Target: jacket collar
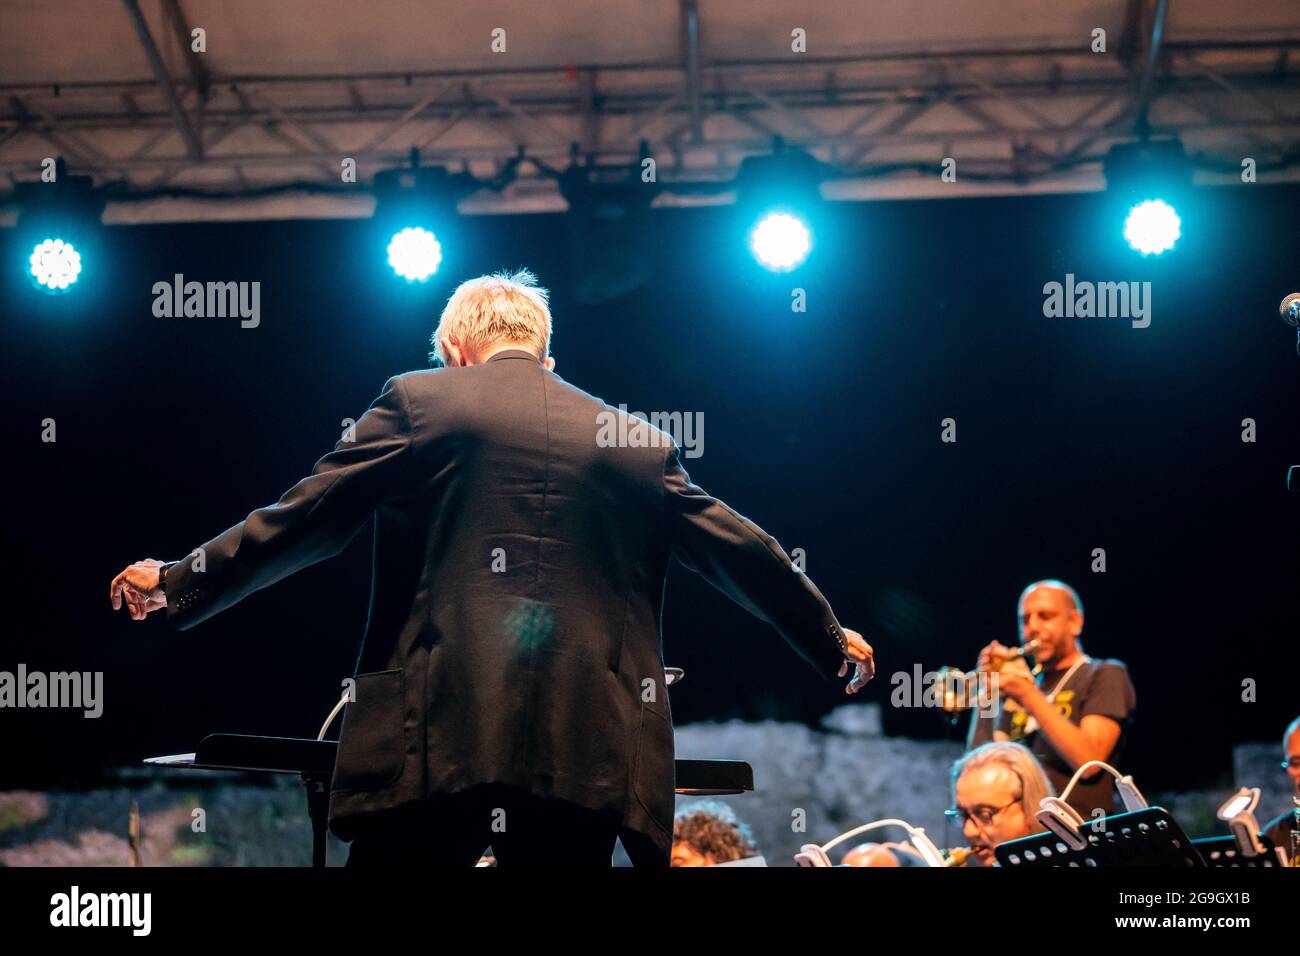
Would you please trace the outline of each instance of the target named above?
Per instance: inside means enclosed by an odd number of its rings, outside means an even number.
[[[526,350],[520,349],[508,349],[497,352],[486,360],[485,364],[504,359],[527,359],[540,364],[536,356]]]

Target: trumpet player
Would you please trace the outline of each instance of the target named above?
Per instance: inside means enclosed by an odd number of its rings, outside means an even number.
[[[1042,580],[1029,585],[1019,597],[1017,614],[1022,646],[1030,646],[1038,667],[1036,677],[1021,658],[1005,662],[1013,650],[994,640],[980,652],[978,670],[997,672],[995,705],[974,710],[967,741],[968,750],[995,740],[1024,743],[1040,761],[1052,785],[1060,792],[1080,766],[1093,759],[1113,763],[1122,750],[1125,734],[1134,717],[1136,694],[1123,661],[1093,659],[1083,652],[1080,639],[1084,624],[1083,606],[1075,589],[1060,580]],[[1079,780],[1067,800],[1086,819],[1098,808],[1108,815],[1116,811],[1113,777],[1100,770]]]

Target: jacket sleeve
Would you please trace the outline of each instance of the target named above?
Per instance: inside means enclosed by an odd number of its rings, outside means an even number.
[[[191,627],[297,571],[341,552],[385,499],[401,492],[410,472],[411,422],[399,379],[390,377],[382,392],[355,425],[350,441],[342,440],[315,464],[311,474],[294,485],[274,504],[259,509],[167,570],[167,621],[182,630]]]
[[[844,660],[848,642],[827,601],[805,574],[798,570],[776,540],[752,522],[693,484],[680,462],[678,450],[674,445],[666,455],[664,475],[667,513],[672,552],[677,559],[752,614],[775,627],[785,640],[827,679],[833,679]]]

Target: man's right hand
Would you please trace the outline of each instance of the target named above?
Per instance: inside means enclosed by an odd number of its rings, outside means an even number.
[[[837,675],[842,678],[848,674],[850,666],[853,665],[855,672],[852,679],[845,688],[846,694],[854,694],[874,677],[874,663],[873,650],[860,633],[847,628],[842,628],[848,644],[846,658]]]
[[[977,663],[977,670],[983,672],[993,671],[995,660],[1006,658],[1010,654],[1012,649],[995,640],[986,646],[980,651]]]

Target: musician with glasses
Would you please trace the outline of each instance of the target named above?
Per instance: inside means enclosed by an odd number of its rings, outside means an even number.
[[[1042,766],[1029,749],[1018,743],[1000,741],[985,744],[968,752],[954,764],[952,774],[954,807],[944,812],[948,817],[959,822],[967,844],[973,852],[965,864],[972,866],[995,866],[996,862],[993,850],[998,844],[1042,832],[1046,829],[1035,816],[1042,799],[1055,794]]]
[[[1293,797],[1300,799],[1300,717],[1296,717],[1286,728],[1283,738],[1283,759],[1281,765],[1289,777],[1293,788]],[[1265,836],[1271,839],[1274,845],[1282,848],[1290,857],[1291,853],[1291,834],[1296,827],[1295,812],[1293,807],[1265,826]]]
[[[974,712],[967,744],[969,749],[991,741],[1023,742],[1035,754],[1057,791],[1063,790],[1077,769],[1091,759],[1114,763],[1122,750],[1125,734],[1133,719],[1137,696],[1123,661],[1093,659],[1083,652],[1080,640],[1084,622],[1082,603],[1075,589],[1058,580],[1041,580],[1030,585],[1022,592],[1017,609],[1022,643],[1031,647],[1040,672],[1032,676],[1022,658],[1013,660],[996,672],[997,708],[980,705]],[[1100,769],[1080,779],[1067,800],[1085,819],[1101,808],[1107,816],[1117,811],[1112,777]],[[982,649],[977,667],[982,671],[996,670],[996,663],[1011,650],[995,641]]]

